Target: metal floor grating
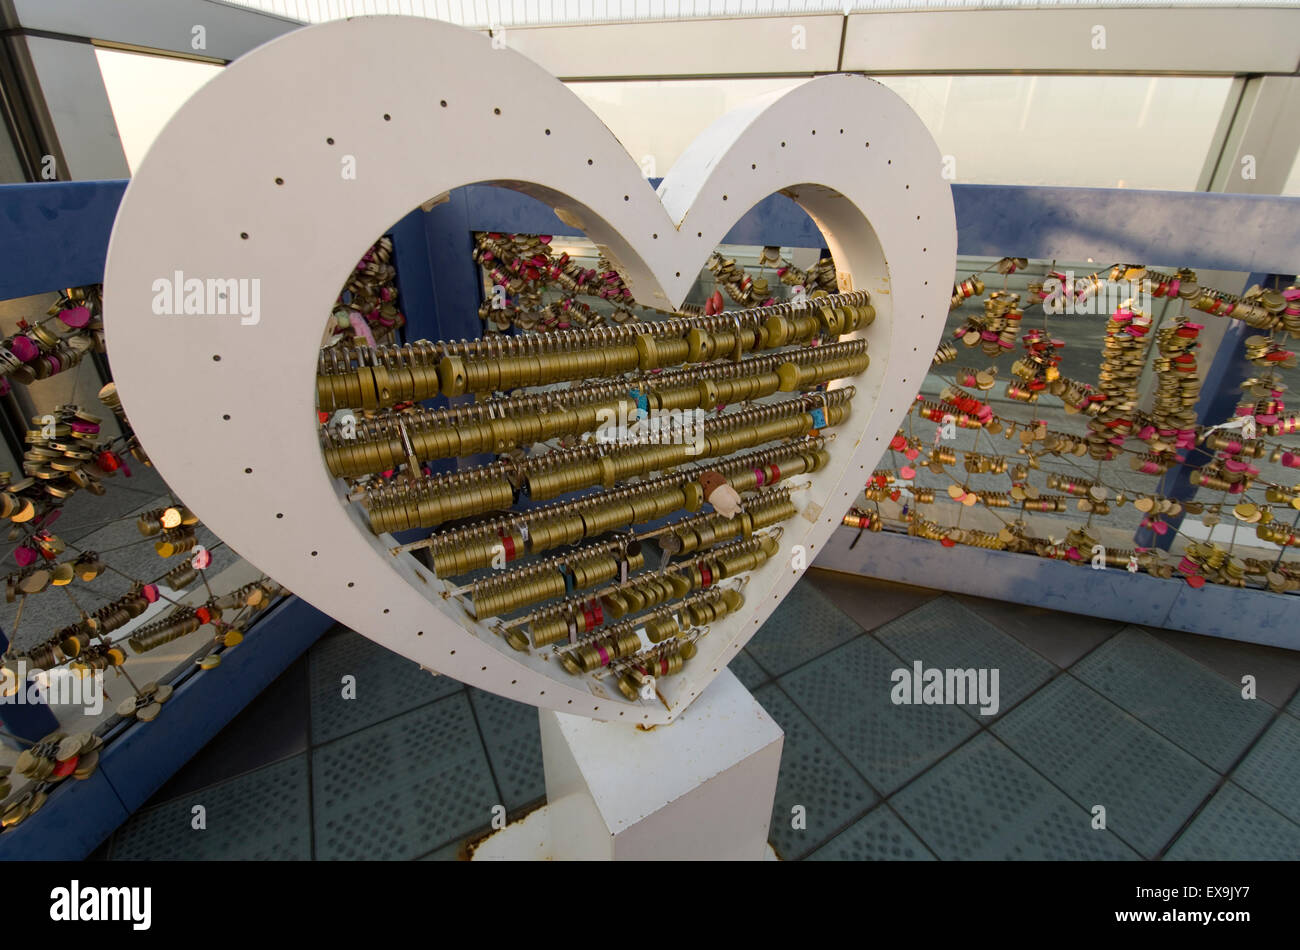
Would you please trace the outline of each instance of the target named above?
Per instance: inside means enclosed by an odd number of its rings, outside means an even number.
[[[777,790],[773,808],[769,839],[779,855],[786,860],[801,858],[868,809],[878,799],[867,783],[795,707],[775,683],[755,691],[755,697],[785,732]],[[800,807],[805,828],[795,828],[797,811]]]
[[[500,787],[507,811],[512,812],[545,796],[545,779],[543,769],[537,708],[470,687],[468,691],[496,781]]]
[[[985,731],[974,738],[891,799],[890,804],[942,860],[1111,860],[1138,859],[1138,855],[1108,830],[1093,830],[1091,814],[1071,800]]]
[[[1074,675],[1220,773],[1226,772],[1272,717],[1272,709],[1262,700],[1244,700],[1239,689],[1198,663],[1132,625],[1071,668]]]
[[[326,635],[312,650],[310,668],[312,733],[314,742],[326,742],[445,696],[462,688],[462,684],[448,677],[433,676],[411,661],[388,650],[352,631],[342,630]],[[355,676],[355,699],[344,698],[343,676]]]
[[[901,666],[900,660],[870,636],[863,635],[780,679],[781,687],[882,795],[890,793],[977,731],[977,724],[955,707],[938,705],[895,705],[891,699],[891,672]]]
[[[1286,713],[1280,715],[1233,773],[1233,781],[1295,822],[1300,823],[1300,721]]]
[[[919,660],[925,669],[998,670],[999,704],[997,711],[990,715],[981,714],[978,702],[958,706],[984,725],[1001,715],[1050,678],[1054,670],[1053,665],[975,613],[949,597],[940,597],[880,628],[874,635],[901,659],[907,669]]]
[[[1100,804],[1106,809],[1106,826],[1145,857],[1155,857],[1217,785],[1220,777],[1199,761],[1069,675],[1065,674],[1031,697],[990,729],[1000,740],[1087,811]]]
[[[800,579],[747,645],[746,649],[767,674],[779,676],[839,645],[861,634],[862,628],[834,605],[806,579]]]
[[[117,860],[304,860],[311,857],[311,831],[306,754],[299,754],[285,761],[272,764],[221,783],[183,795],[165,803],[136,813],[114,835],[109,856]],[[195,829],[195,806],[202,806],[205,829]]]
[[[1049,641],[1049,630],[1027,632],[1021,610],[975,610],[937,593],[930,599],[900,587],[916,607],[869,633],[848,617],[885,617],[902,601],[873,604],[883,585],[840,576],[832,588],[804,580],[731,667],[787,732],[770,839],[784,859],[917,860],[965,858],[1128,859],[1165,856],[1169,858],[1295,858],[1300,855],[1300,722],[1264,703],[1243,701],[1236,684],[1185,653],[1173,633],[1163,642],[1132,626],[1108,638],[1086,618],[1060,617],[1069,642]],[[428,673],[349,631],[320,640],[309,655],[311,701],[250,704],[236,733],[259,748],[233,755],[230,742],[213,742],[199,754],[207,785],[141,811],[118,831],[106,851],[113,858],[252,859],[299,858],[456,860],[466,839],[488,830],[495,804],[513,814],[545,795],[536,710]],[[893,705],[891,673],[914,654],[928,667],[1000,667],[1002,717],[980,717],[950,706]],[[274,729],[251,720],[299,715],[302,736],[311,728],[311,752],[288,756]],[[1091,830],[1091,800],[1107,805],[1108,831]],[[1212,765],[1243,761],[1218,792]],[[191,806],[207,807],[208,830],[191,831]],[[342,700],[340,677],[358,676],[357,699]],[[1258,665],[1261,656],[1223,647],[1236,662]],[[1065,660],[1085,656],[1064,673],[1042,657]],[[791,827],[795,805],[803,806],[807,828]],[[248,771],[251,751],[274,764]],[[1292,710],[1300,711],[1300,697],[1285,696]]]
[[[1165,860],[1266,860],[1295,861],[1300,852],[1300,828],[1230,781],[1215,796],[1168,851]]]
[[[731,662],[728,666],[746,688],[752,691],[769,681],[770,677],[766,673],[750,655],[747,649],[742,649]]]
[[[935,857],[924,845],[886,805],[881,805],[809,856],[810,861],[934,861]]]
[[[318,747],[313,752],[312,773],[316,858],[321,859],[407,859],[417,857],[489,824],[493,807],[501,803],[464,691]]]

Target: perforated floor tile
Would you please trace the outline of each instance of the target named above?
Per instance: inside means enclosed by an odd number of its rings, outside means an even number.
[[[882,804],[809,856],[807,860],[822,861],[934,861],[934,856],[889,808]]]
[[[997,670],[996,710],[989,715],[981,714],[982,704],[978,701],[962,703],[959,707],[983,723],[991,722],[1049,679],[1054,670],[1053,665],[951,598],[940,597],[882,627],[874,635],[904,661],[903,666],[909,669],[919,660],[925,669],[987,671],[987,685],[992,688],[993,671]]]
[[[1220,777],[1199,761],[1072,677],[1066,675],[1045,686],[991,728],[997,737],[1088,812],[1096,805],[1105,806],[1107,827],[1148,859],[1156,856],[1215,787]]]
[[[456,861],[461,859],[459,857],[462,841],[458,839],[442,848],[417,859],[421,861]]]
[[[310,858],[311,838],[306,754],[302,754],[227,781],[178,797],[162,805],[138,812],[115,833],[109,856],[115,860],[305,860]],[[194,806],[203,806],[206,829],[194,829]]]
[[[1239,690],[1246,675],[1253,675],[1259,698],[1278,708],[1284,707],[1300,685],[1300,651],[1284,649],[1211,636],[1202,636],[1179,631],[1144,628],[1154,637],[1218,674]]]
[[[779,676],[841,644],[863,633],[862,628],[837,608],[805,578],[800,579],[747,645],[747,650],[765,671],[773,676]]]
[[[871,637],[859,637],[778,680],[795,702],[881,794],[889,794],[975,732],[977,724],[955,707],[939,705],[895,705],[891,698],[893,671],[903,668],[898,658]]]
[[[747,650],[742,650],[728,665],[730,670],[734,673],[744,686],[751,691],[771,679],[750,655]]]
[[[805,579],[812,584],[837,607],[868,632],[941,595],[939,591],[888,582],[853,574],[814,568],[808,571]]]
[[[461,683],[449,677],[431,675],[413,662],[351,631],[345,631],[321,640],[311,650],[311,683],[312,737],[315,744],[326,742],[442,697],[461,689]],[[342,678],[346,675],[355,676],[356,699],[344,699]]]
[[[1273,713],[1269,706],[1261,701],[1243,699],[1240,690],[1199,664],[1132,625],[1071,668],[1074,675],[1220,773],[1224,773],[1265,726]]]
[[[1055,611],[1039,607],[958,594],[956,600],[1059,667],[1066,668],[1123,628],[1123,623],[1105,619]]]
[[[145,808],[306,751],[308,747],[308,658],[304,655],[294,662],[167,781],[152,797]]]
[[[1287,710],[1291,715],[1300,716],[1300,690],[1287,706]]]
[[[944,860],[1106,860],[1137,859],[1138,855],[1109,831],[1091,829],[1092,816],[1045,780],[988,733],[980,734],[890,799],[890,804],[931,850]]]
[[[783,859],[792,860],[803,857],[871,806],[878,798],[848,763],[794,706],[775,684],[768,684],[753,694],[786,733],[769,835],[770,842]],[[800,816],[794,809],[802,805],[803,829],[793,827]]]
[[[1300,720],[1283,713],[1255,745],[1232,776],[1233,781],[1295,822],[1300,823]]]
[[[422,855],[487,824],[500,801],[464,691],[321,746],[313,751],[312,771],[316,858],[323,859],[407,859]]]
[[[542,759],[538,713],[537,708],[476,689],[470,688],[469,693],[497,783],[501,789],[507,811],[511,811],[545,796],[545,782]]]
[[[1231,782],[1227,782],[1168,851],[1165,860],[1264,860],[1293,861],[1300,860],[1300,828]]]

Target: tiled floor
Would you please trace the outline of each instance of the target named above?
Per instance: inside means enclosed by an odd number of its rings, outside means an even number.
[[[770,839],[782,858],[826,860],[1044,859],[1300,859],[1300,654],[883,583],[813,570],[733,662],[732,669],[786,731]],[[430,674],[342,629],[325,637],[228,727],[99,850],[108,858],[457,859],[463,842],[488,830],[495,812],[519,815],[544,800],[544,790],[536,710]],[[892,674],[920,660],[925,668],[998,670],[998,709],[983,715],[978,701],[959,705],[894,704]],[[1242,677],[1255,676],[1258,698],[1244,698]],[[205,828],[194,828],[200,804]]]

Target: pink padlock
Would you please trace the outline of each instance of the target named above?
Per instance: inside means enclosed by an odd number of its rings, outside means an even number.
[[[84,328],[90,321],[91,316],[89,310],[83,306],[79,306],[62,310],[58,315],[58,319],[68,327],[76,329]]]
[[[17,335],[10,340],[9,347],[14,356],[23,362],[29,362],[37,357],[40,352],[39,347],[29,338],[23,335]]]

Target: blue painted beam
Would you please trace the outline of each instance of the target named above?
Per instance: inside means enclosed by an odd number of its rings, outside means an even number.
[[[1291,274],[1300,273],[1300,198],[1272,196],[1110,189],[956,184],[953,188],[961,255],[999,257],[1008,254],[1067,261],[1132,262],[1211,269]],[[7,266],[0,268],[0,300],[101,280],[108,237],[125,181],[2,185],[0,191],[5,227],[0,233],[0,251]],[[544,203],[501,187],[473,185],[452,192],[452,200],[425,215],[434,266],[442,264],[445,252],[458,251],[466,245],[449,227],[463,222],[467,229],[562,234],[569,230]],[[726,243],[822,247],[822,237],[805,213],[788,198],[775,194],[747,212],[725,238]]]
[[[816,567],[897,582],[1155,627],[1178,630],[1295,650],[1300,648],[1300,627],[1295,621],[1298,601],[1295,596],[1209,584],[1196,591],[1180,579],[1164,579],[1120,569],[1099,570],[1028,555],[963,546],[945,548],[933,541],[887,532],[864,534],[858,545],[849,549],[859,530],[846,527],[836,531],[815,562]]]
[[[0,837],[0,861],[34,860],[71,861],[84,859],[115,829],[128,819],[130,813],[123,805],[103,771],[99,769],[87,780],[66,779],[57,786],[40,811],[17,826],[6,830]]]
[[[1118,262],[1250,272],[1300,273],[1300,197],[1086,188],[953,185],[958,227],[958,254],[995,257],[1010,255],[1077,262],[1091,258],[1102,266]]]
[[[1083,188],[955,184],[953,190],[958,226],[958,253],[964,256],[999,257],[1009,255],[1082,262],[1092,258],[1099,266],[1127,262],[1253,272],[1300,273],[1300,198],[1269,196]],[[571,232],[543,202],[496,186],[474,185],[463,189],[469,198],[469,224],[474,230],[562,234]],[[824,239],[811,220],[790,198],[774,194],[748,211],[724,238],[724,243],[797,247],[821,247]]]
[[[0,186],[0,281],[0,300],[45,293],[56,289],[102,282],[109,235],[127,182],[107,181],[27,183]]]

